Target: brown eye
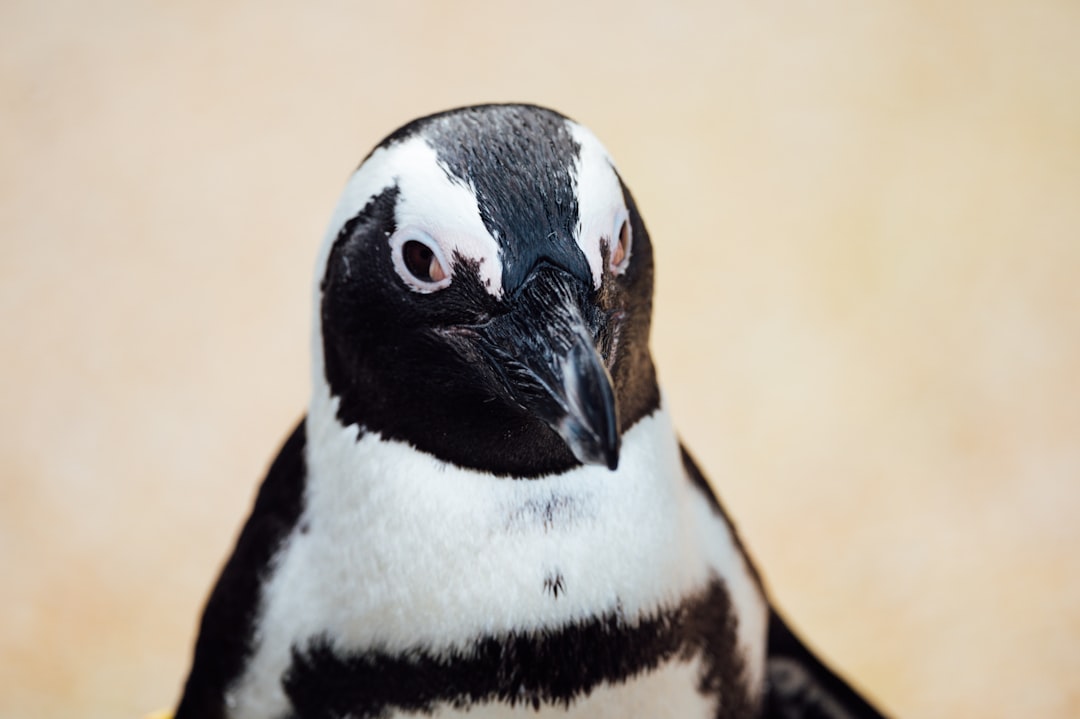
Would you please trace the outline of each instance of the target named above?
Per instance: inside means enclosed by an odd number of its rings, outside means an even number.
[[[417,240],[409,240],[403,244],[402,250],[405,266],[414,277],[422,282],[437,283],[446,278],[446,273],[432,249]]]
[[[411,226],[402,230],[390,238],[392,259],[396,272],[411,290],[425,294],[435,292],[448,286],[451,281],[451,266],[447,264],[444,253],[438,242],[428,234]]]
[[[610,260],[613,272],[620,273],[625,270],[629,257],[631,238],[631,232],[628,218],[623,217],[616,236],[616,243],[611,253]]]

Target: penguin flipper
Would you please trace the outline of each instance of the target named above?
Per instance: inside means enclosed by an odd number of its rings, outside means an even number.
[[[789,628],[774,608],[770,610],[766,671],[767,685],[763,715],[763,719],[885,719],[882,714],[815,656]]]
[[[261,486],[251,514],[205,606],[190,672],[177,708],[171,719],[224,719],[227,715],[225,693],[228,686],[241,672],[249,654],[263,576],[281,542],[296,524],[300,516],[306,471],[304,452],[306,441],[305,420],[301,420],[281,449]]]

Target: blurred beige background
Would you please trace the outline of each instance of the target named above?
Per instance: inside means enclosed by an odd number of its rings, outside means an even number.
[[[310,270],[324,225],[347,174],[380,137],[418,114],[481,101],[525,100],[557,107],[593,128],[614,154],[648,222],[659,255],[655,353],[679,426],[737,520],[782,606],[824,655],[902,717],[1067,717],[1080,715],[1080,116],[1080,5],[1074,2],[577,3],[552,0],[530,9],[512,3],[158,3],[7,0],[0,8],[0,477],[0,717],[130,717],[173,701],[184,677],[201,604],[246,514],[262,472],[306,403]]]

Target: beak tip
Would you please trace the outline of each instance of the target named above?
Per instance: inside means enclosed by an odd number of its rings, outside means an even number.
[[[615,471],[619,464],[621,448],[621,441],[614,422],[609,427],[609,433],[600,448],[603,458],[603,462],[610,471]]]
[[[566,417],[557,425],[553,428],[561,437],[581,464],[586,465],[602,465],[613,471],[617,469],[620,457],[620,443],[618,434],[613,431],[606,437],[600,437],[594,432],[577,417]]]

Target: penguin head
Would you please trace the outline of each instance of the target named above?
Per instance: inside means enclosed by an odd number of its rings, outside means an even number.
[[[659,392],[648,347],[654,262],[649,237],[631,196],[602,145],[589,130],[550,110],[526,105],[491,105],[458,109],[415,120],[384,139],[352,175],[335,212],[317,264],[313,412],[332,413],[339,423],[409,444],[444,461],[504,476],[539,477],[589,463],[617,468],[622,433],[659,405]]]

